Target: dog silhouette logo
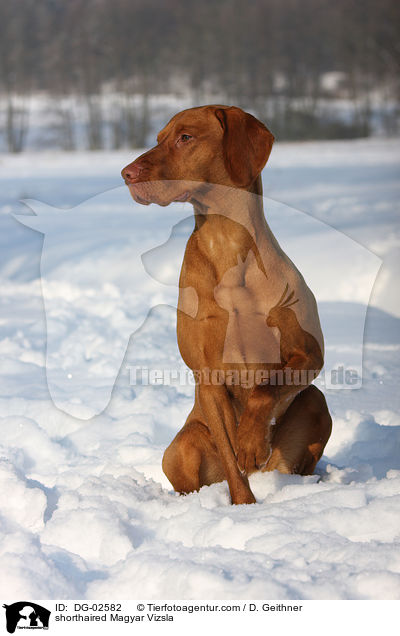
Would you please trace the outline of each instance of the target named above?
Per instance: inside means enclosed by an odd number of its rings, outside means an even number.
[[[49,621],[51,612],[47,609],[37,604],[30,601],[21,601],[9,605],[5,604],[3,606],[6,611],[6,626],[8,633],[13,634],[17,628],[20,629],[48,629]]]
[[[199,310],[199,300],[195,287],[180,275],[187,243],[197,239],[193,213],[175,202],[165,209],[151,203],[143,215],[143,206],[133,202],[127,188],[122,186],[96,195],[71,208],[55,207],[33,199],[23,200],[34,215],[14,215],[19,223],[44,235],[39,269],[46,322],[46,375],[48,391],[56,407],[74,417],[87,420],[103,412],[109,404],[117,379],[123,384],[128,376],[124,361],[135,367],[141,358],[136,354],[144,345],[145,323],[156,310],[166,306],[178,310],[180,319],[195,320]],[[361,387],[365,319],[372,288],[382,261],[354,240],[319,220],[279,202],[264,198],[271,227],[276,227],[282,248],[296,264],[319,303],[319,313],[326,344],[322,381],[327,388],[357,388]],[[309,334],[323,350],[317,313],[308,309],[313,305],[303,301],[292,279],[286,278],[274,260],[274,251],[265,249],[247,226],[247,216],[242,223],[232,220],[230,227],[234,235],[247,231],[249,251],[237,254],[230,267],[215,281],[214,299],[220,309],[226,311],[227,323],[223,351],[223,363],[280,364],[283,350],[290,346],[280,339],[290,321],[299,337]],[[220,185],[218,199],[222,202],[215,217],[229,217],[229,188]],[[340,381],[339,369],[356,370],[356,382]],[[249,289],[258,289],[257,297],[247,297]],[[337,259],[332,263],[331,247],[334,243]],[[342,340],[344,332],[347,339],[344,348]]]

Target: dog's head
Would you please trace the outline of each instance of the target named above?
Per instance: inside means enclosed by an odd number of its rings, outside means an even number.
[[[142,155],[122,170],[122,175],[134,199],[139,203],[148,204],[153,202],[162,205],[167,205],[173,201],[189,201],[204,184],[215,184],[244,189],[249,189],[255,181],[268,160],[274,139],[273,135],[261,122],[251,115],[236,107],[214,105],[188,109],[175,115],[158,135],[156,146]]]

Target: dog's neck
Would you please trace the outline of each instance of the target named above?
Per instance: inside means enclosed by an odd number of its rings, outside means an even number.
[[[263,193],[263,189],[262,182],[261,174],[259,174],[256,179],[251,186],[250,186],[248,191],[252,193],[261,197],[262,197]]]
[[[218,215],[240,224],[247,230],[258,245],[260,241],[265,247],[269,244],[275,248],[280,248],[268,225],[264,215],[261,174],[247,189],[237,188],[219,185],[204,185],[191,200],[194,208],[196,229],[200,229],[210,215]],[[223,230],[223,223],[221,229]]]

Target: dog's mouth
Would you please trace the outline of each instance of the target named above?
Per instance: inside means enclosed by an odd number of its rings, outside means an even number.
[[[127,183],[130,193],[133,199],[138,203],[144,205],[148,205],[153,202],[142,186],[142,184],[137,184]]]
[[[191,195],[190,192],[186,191],[183,192],[183,193],[177,196],[172,200],[175,202],[185,202],[189,200]]]
[[[150,184],[147,182],[141,182],[137,183],[127,183],[132,198],[138,203],[144,205],[148,205],[152,203],[155,203],[162,206],[166,206],[173,202],[185,202],[189,200],[191,196],[190,192],[186,190],[177,194],[167,192],[163,193],[160,188]]]

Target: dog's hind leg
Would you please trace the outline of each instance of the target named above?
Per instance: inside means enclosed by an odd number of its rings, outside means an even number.
[[[199,420],[189,416],[188,420],[165,451],[162,464],[163,471],[176,491],[182,493],[187,493],[199,490],[203,486],[222,481],[226,478],[218,452],[212,440],[210,432],[206,426]]]
[[[320,458],[331,433],[332,423],[324,395],[317,387],[311,385],[298,394],[282,417],[272,429],[272,438],[271,443],[272,451],[269,461],[263,470],[268,471],[277,470],[283,473],[295,473],[305,475],[309,475],[313,473],[316,465]]]

